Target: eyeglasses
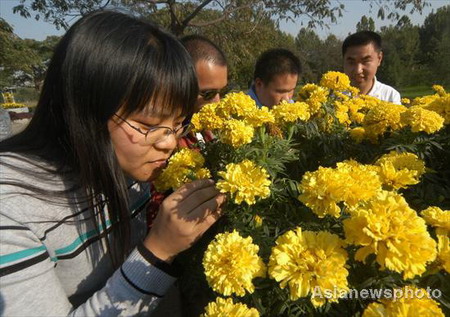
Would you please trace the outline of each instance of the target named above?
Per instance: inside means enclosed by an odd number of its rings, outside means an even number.
[[[144,145],[150,145],[155,144],[166,141],[169,136],[173,134],[177,140],[187,135],[191,130],[192,126],[190,123],[182,125],[181,127],[174,129],[164,126],[156,126],[152,127],[145,131],[141,129],[130,124],[127,120],[116,114],[113,114],[120,119],[129,126],[129,127],[143,135],[145,137],[138,143]]]
[[[222,97],[229,92],[230,92],[231,88],[228,86],[226,86],[221,89],[211,89],[200,91],[199,94],[205,101],[208,101],[212,99],[218,94]]]

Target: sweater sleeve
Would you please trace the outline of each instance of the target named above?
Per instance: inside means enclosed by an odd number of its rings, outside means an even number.
[[[175,273],[170,265],[160,262],[148,255],[142,247],[135,248],[127,259],[122,265],[106,282],[103,287],[98,290],[82,304],[73,308],[63,288],[63,277],[58,276],[54,266],[65,264],[54,262],[45,246],[35,234],[25,225],[14,220],[0,212],[0,270],[1,282],[0,305],[0,315],[12,316],[133,316],[148,315],[157,305],[160,299],[176,279]],[[88,274],[85,279],[94,278]]]

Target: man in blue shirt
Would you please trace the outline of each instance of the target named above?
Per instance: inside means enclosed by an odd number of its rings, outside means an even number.
[[[266,106],[270,108],[284,100],[292,103],[292,98],[296,87],[299,75],[301,71],[301,67],[299,59],[290,51],[286,49],[271,49],[262,53],[256,62],[253,81],[252,85],[247,94],[254,99],[259,107]]]

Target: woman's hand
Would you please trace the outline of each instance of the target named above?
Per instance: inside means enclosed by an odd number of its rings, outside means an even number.
[[[152,252],[157,257],[167,262],[171,262],[177,254],[193,245],[211,225],[215,223],[221,214],[220,207],[225,200],[225,195],[219,193],[215,186],[214,181],[202,179],[184,185],[165,199],[161,205],[160,209],[150,232],[144,241],[144,246]]]

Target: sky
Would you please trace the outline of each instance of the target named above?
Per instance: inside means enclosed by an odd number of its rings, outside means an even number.
[[[370,13],[370,6],[367,1],[355,0],[343,0],[339,1],[345,5],[345,10],[342,17],[338,19],[337,23],[331,24],[329,29],[320,27],[316,29],[316,33],[323,39],[330,34],[334,34],[339,38],[344,39],[348,34],[356,31],[356,25],[360,20],[363,15],[370,17],[375,21],[375,26],[377,30],[383,25],[395,24],[391,21],[382,21],[377,18],[377,10],[375,7]],[[12,8],[20,3],[20,0],[0,0],[0,16],[13,26],[15,33],[22,38],[30,38],[38,40],[44,40],[47,36],[54,35],[62,35],[65,30],[57,30],[53,24],[41,20],[37,21],[33,18],[26,19],[17,14],[13,14]],[[450,0],[428,0],[431,6],[426,7],[421,16],[418,12],[410,15],[408,11],[404,11],[410,18],[413,25],[421,25],[428,14],[438,8],[446,5],[450,5]],[[280,22],[280,29],[295,36],[296,36],[299,30],[302,26],[301,21],[306,19],[299,19],[295,22]],[[336,2],[336,0],[331,1]]]

